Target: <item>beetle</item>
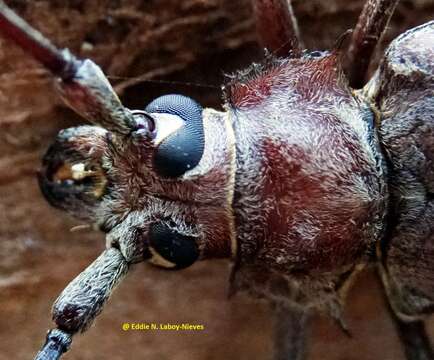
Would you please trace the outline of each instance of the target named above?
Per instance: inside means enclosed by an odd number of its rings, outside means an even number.
[[[95,261],[66,287],[53,306],[53,317],[56,327],[48,333],[46,341],[35,359],[58,359],[70,347],[72,336],[87,329],[99,313],[115,287],[133,264],[145,261],[167,269],[182,269],[201,259],[232,258],[231,294],[242,290],[270,301],[280,322],[276,330],[275,359],[302,359],[305,355],[303,330],[310,310],[325,310],[345,328],[341,313],[346,291],[357,273],[371,263],[378,268],[408,359],[433,359],[432,349],[421,320],[433,310],[432,260],[433,256],[432,170],[433,145],[433,65],[434,21],[405,32],[391,43],[378,70],[366,85],[364,80],[370,57],[387,24],[397,2],[381,0],[367,2],[352,36],[349,51],[348,81],[341,67],[340,46],[329,52],[308,52],[303,49],[290,3],[276,0],[254,1],[257,25],[265,47],[274,53],[265,62],[234,75],[225,87],[225,111],[205,110],[196,101],[182,95],[166,95],[156,99],[141,110],[129,110],[122,105],[102,71],[91,60],[79,60],[66,50],[59,50],[0,2],[0,31],[26,50],[52,72],[60,95],[68,106],[97,126],[81,126],[61,131],[44,157],[39,177],[42,193],[51,204],[95,225],[106,234],[107,248]]]

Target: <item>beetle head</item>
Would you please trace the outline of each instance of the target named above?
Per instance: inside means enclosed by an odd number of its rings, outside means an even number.
[[[77,217],[97,224],[99,228],[108,233],[108,241],[113,246],[119,246],[126,257],[137,262],[142,256],[166,267],[186,267],[200,256],[229,256],[232,230],[231,204],[234,172],[234,146],[232,131],[225,114],[209,109],[204,109],[192,99],[179,95],[167,95],[154,100],[142,111],[132,111],[135,119],[135,126],[128,135],[120,135],[95,126],[84,126],[61,131],[55,142],[46,153],[39,178],[42,192],[51,204],[67,211]]]

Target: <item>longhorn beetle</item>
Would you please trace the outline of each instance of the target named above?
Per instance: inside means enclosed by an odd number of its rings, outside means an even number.
[[[327,52],[309,52],[303,49],[290,3],[285,0],[253,0],[256,21],[264,46],[274,53],[261,65],[236,74],[224,88],[225,106],[223,112],[203,108],[194,100],[181,95],[165,95],[153,101],[143,109],[129,110],[122,105],[100,68],[91,61],[78,59],[67,50],[58,49],[0,2],[0,30],[5,37],[14,41],[54,74],[58,91],[66,104],[95,125],[75,127],[61,131],[43,158],[39,182],[43,194],[51,204],[97,226],[106,233],[107,248],[95,261],[69,284],[54,303],[52,312],[56,328],[50,331],[36,359],[57,359],[69,349],[73,335],[86,330],[101,311],[112,291],[134,264],[145,260],[168,269],[182,269],[201,259],[228,257],[232,259],[231,293],[242,290],[269,300],[279,320],[275,336],[275,359],[301,359],[305,357],[303,330],[310,310],[327,311],[345,328],[341,313],[345,292],[355,275],[368,264],[377,265],[408,360],[433,359],[433,352],[422,319],[434,310],[434,21],[405,32],[390,44],[377,71],[366,85],[364,80],[371,55],[395,8],[397,0],[368,0],[349,41],[347,76],[341,68],[340,48]]]

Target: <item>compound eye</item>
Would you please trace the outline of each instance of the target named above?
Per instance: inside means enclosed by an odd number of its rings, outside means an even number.
[[[149,250],[151,257],[149,261],[155,265],[171,269],[180,269],[185,268],[193,264],[199,257],[199,250],[194,237],[183,235],[171,229],[163,223],[155,223],[151,225],[149,232]]]
[[[166,137],[159,143],[154,156],[154,169],[160,176],[172,178],[180,176],[197,165],[202,157],[204,150],[204,134],[202,112],[202,107],[192,99],[185,96],[173,94],[160,97],[151,102],[145,109],[146,113],[154,114],[157,121],[157,132],[159,132],[159,127],[164,127],[164,116],[158,122],[158,114],[163,114],[174,115],[180,118],[183,123],[178,129]]]

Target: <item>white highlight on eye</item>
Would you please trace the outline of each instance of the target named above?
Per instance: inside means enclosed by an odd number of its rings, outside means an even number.
[[[156,136],[154,140],[154,144],[156,145],[160,144],[163,140],[175,132],[184,125],[184,120],[180,117],[176,115],[172,114],[158,113],[150,113],[155,122],[155,130]]]

